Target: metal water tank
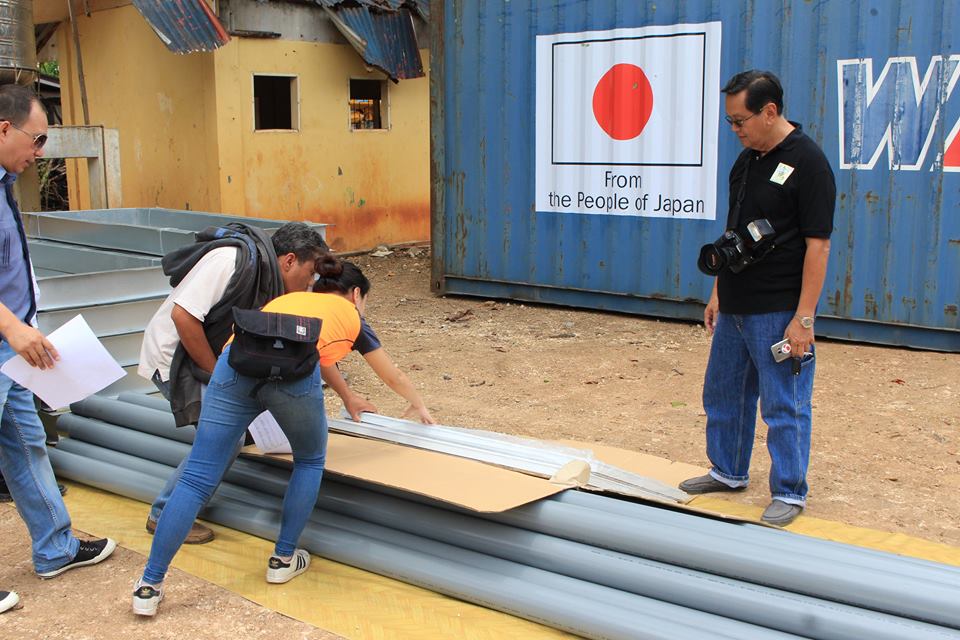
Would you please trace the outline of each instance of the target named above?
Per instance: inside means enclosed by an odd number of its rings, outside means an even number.
[[[33,83],[37,76],[36,44],[33,20],[32,0],[0,0],[0,84],[16,83],[23,84]]]

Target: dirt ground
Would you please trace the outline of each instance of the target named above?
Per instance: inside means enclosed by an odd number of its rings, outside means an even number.
[[[353,257],[374,283],[366,315],[394,360],[414,380],[438,422],[545,439],[572,439],[597,442],[665,457],[677,461],[707,466],[701,393],[710,340],[701,325],[554,307],[462,297],[436,297],[429,291],[430,263],[427,249],[413,249],[378,258],[369,255]],[[820,340],[814,398],[814,424],[807,515],[909,535],[960,546],[960,355]],[[345,362],[352,386],[369,397],[381,412],[399,416],[406,404],[383,385],[355,354]],[[765,427],[759,421],[751,471],[752,487],[730,499],[764,507],[769,501]]]
[[[142,570],[145,559],[141,554],[119,547],[110,558],[98,565],[76,569],[49,580],[40,580],[33,572],[27,530],[12,504],[0,504],[0,589],[17,591],[21,598],[20,607],[0,615],[0,638],[7,640],[110,640],[145,638],[153,640],[256,640],[336,640],[341,637],[266,609],[227,590],[174,569],[167,577],[176,583],[178,604],[165,602],[162,614],[153,619],[139,619],[130,612],[132,585]],[[79,532],[81,538],[91,538]]]
[[[374,284],[366,315],[392,357],[421,390],[435,418],[442,423],[541,438],[592,441],[706,466],[703,438],[705,419],[699,395],[710,341],[701,326],[620,315],[459,297],[438,298],[429,291],[429,256],[426,249],[400,250],[386,257],[355,256]],[[960,355],[819,341],[808,515],[908,535],[960,546]],[[229,639],[243,638],[322,639],[337,637],[265,609],[223,589],[176,571],[178,593],[190,588],[196,593],[196,607],[168,608],[154,621],[137,620],[129,612],[129,588],[145,561],[139,554],[120,548],[110,562],[41,582],[32,573],[24,528],[12,505],[0,505],[0,588],[19,590],[25,606],[0,617],[0,638],[77,640],[130,637]],[[343,364],[352,386],[376,403],[381,412],[398,416],[406,407],[354,353]],[[750,490],[729,499],[762,506],[769,500],[766,484],[768,465],[762,424],[758,429]],[[99,592],[113,595],[93,605],[81,595],[93,576]],[[339,413],[340,403],[328,396],[328,412]]]

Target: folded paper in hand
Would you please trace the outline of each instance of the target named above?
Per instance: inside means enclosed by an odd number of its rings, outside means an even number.
[[[125,375],[124,371],[99,341],[81,315],[78,315],[51,333],[47,337],[59,353],[60,359],[50,368],[42,370],[32,366],[21,356],[14,356],[0,367],[0,371],[38,396],[46,405],[55,410],[79,401],[105,388]]]

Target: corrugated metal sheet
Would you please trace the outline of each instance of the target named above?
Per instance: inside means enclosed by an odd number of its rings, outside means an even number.
[[[428,16],[427,3],[408,0],[316,0],[326,11],[332,22],[369,65],[381,70],[396,82],[401,79],[419,78],[425,75],[420,57],[419,47],[409,6],[423,17]]]
[[[133,0],[133,4],[144,17],[167,48],[175,53],[182,54],[204,51],[212,51],[229,42],[229,36],[217,18],[204,0]]]
[[[429,0],[313,0],[321,4],[331,8],[343,6],[359,6],[381,10],[395,11],[405,7],[409,8],[416,12],[425,19],[429,17]]]
[[[443,292],[514,298],[667,317],[700,319],[712,282],[695,268],[699,247],[722,234],[727,210],[722,203],[715,220],[537,212],[535,193],[535,129],[537,124],[535,38],[541,35],[657,25],[721,22],[720,83],[742,69],[757,68],[774,70],[784,82],[786,111],[825,151],[837,176],[838,196],[830,265],[819,309],[818,334],[874,342],[960,351],[960,89],[960,4],[955,0],[859,0],[707,1],[561,0],[538,5],[526,2],[496,3],[455,0],[435,5],[431,52],[434,289]],[[728,202],[727,172],[742,147],[726,125],[720,127],[717,141],[704,151],[718,155],[717,203]]]

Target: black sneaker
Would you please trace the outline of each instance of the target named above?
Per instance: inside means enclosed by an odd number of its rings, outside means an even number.
[[[16,592],[0,591],[0,614],[15,607],[19,602],[20,598]]]
[[[6,503],[14,501],[11,494],[10,494],[6,484],[4,481],[0,480],[0,503]],[[65,485],[58,483],[57,486],[61,496],[63,496],[67,493],[68,489]]]
[[[42,578],[52,578],[64,572],[74,568],[96,564],[110,556],[116,547],[116,542],[108,538],[89,541],[80,541],[79,550],[72,560],[60,568],[37,574]]]

